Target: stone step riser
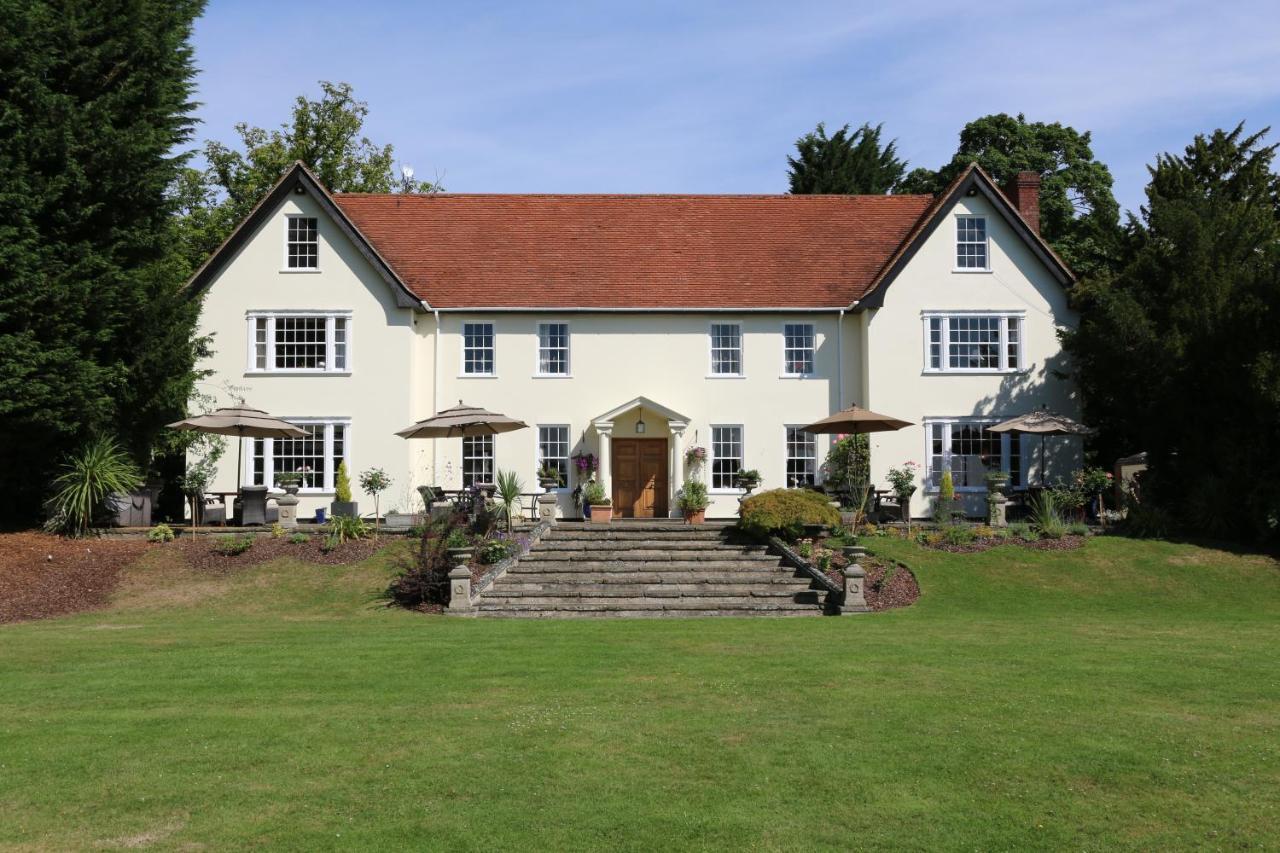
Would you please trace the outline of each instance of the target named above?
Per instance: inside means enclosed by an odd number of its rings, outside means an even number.
[[[762,583],[754,584],[657,583],[590,584],[549,582],[545,583],[521,583],[501,584],[486,593],[484,597],[517,597],[523,595],[550,597],[561,596],[574,597],[597,596],[611,597],[626,596],[654,596],[669,597],[686,595],[707,596],[780,597],[802,595],[819,592],[795,583],[787,584]]]
[[[659,550],[702,551],[732,551],[738,553],[767,553],[767,546],[747,544],[731,543],[714,540],[701,541],[697,540],[666,541],[649,539],[640,539],[627,541],[607,540],[573,540],[543,539],[538,546],[540,550],[575,552],[594,551]]]
[[[820,616],[822,612],[814,607],[801,610],[767,610],[757,611],[735,610],[629,610],[575,611],[541,610],[523,611],[500,608],[485,608],[480,611],[485,618],[512,619],[603,619],[621,618],[642,619],[684,619],[722,617],[761,618],[787,618]]]
[[[815,604],[773,600],[761,600],[732,597],[707,597],[693,598],[654,598],[632,597],[580,599],[558,598],[529,598],[492,601],[488,604],[481,603],[481,609],[581,611],[652,610],[670,610],[675,611],[708,609],[753,611],[784,610],[815,610]]]
[[[647,551],[589,552],[557,552],[536,550],[522,558],[521,563],[577,563],[592,562],[615,563],[634,563],[649,562],[662,563],[675,562],[694,563],[729,562],[775,566],[781,563],[777,556],[762,554],[745,554],[730,552],[673,552]]]
[[[553,530],[545,536],[550,541],[630,541],[658,539],[662,541],[708,541],[719,542],[732,541],[727,535],[719,531],[693,532],[683,531],[665,534],[657,531],[646,531],[610,532],[600,533],[589,531],[569,531]]]
[[[762,586],[777,585],[807,587],[811,582],[807,576],[780,572],[698,572],[694,571],[660,572],[643,571],[633,572],[537,572],[520,570],[508,573],[499,583],[503,586],[514,584],[539,584],[552,583],[595,586],[614,584],[658,584],[743,585]]]
[[[587,572],[610,573],[647,572],[729,572],[736,571],[749,572],[764,571],[791,574],[790,570],[781,569],[774,564],[748,564],[730,560],[720,561],[667,561],[543,561],[531,562],[523,561],[508,574],[539,572]]]

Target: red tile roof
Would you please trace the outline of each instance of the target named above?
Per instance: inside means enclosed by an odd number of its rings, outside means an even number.
[[[934,199],[923,195],[875,196],[497,195],[443,194],[421,196],[337,194],[332,199],[408,287],[433,307],[612,308],[696,308],[847,307],[865,292]]]

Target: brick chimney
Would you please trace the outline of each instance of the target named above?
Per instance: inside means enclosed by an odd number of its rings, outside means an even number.
[[[1039,192],[1042,178],[1038,172],[1022,171],[1006,183],[1003,189],[1007,198],[1034,232],[1040,234]]]

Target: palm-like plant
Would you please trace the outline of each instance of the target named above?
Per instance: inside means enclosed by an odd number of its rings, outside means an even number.
[[[523,491],[523,483],[514,471],[499,470],[496,479],[496,496],[498,500],[498,510],[501,515],[505,516],[508,534],[512,531],[514,515],[518,512],[520,498]]]
[[[62,473],[52,482],[55,492],[52,502],[53,511],[46,525],[47,529],[76,537],[85,535],[104,511],[107,498],[113,494],[131,492],[140,486],[143,479],[141,473],[114,439],[101,436],[91,440],[76,454],[68,458],[62,467]]]

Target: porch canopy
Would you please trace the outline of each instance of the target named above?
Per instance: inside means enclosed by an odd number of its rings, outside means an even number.
[[[645,396],[637,396],[593,418],[591,422],[599,437],[599,462],[598,479],[609,494],[617,500],[612,480],[613,442],[616,421],[620,423],[620,428],[635,430],[630,436],[667,438],[668,444],[666,503],[668,510],[675,505],[676,494],[684,478],[682,440],[690,422],[690,417]],[[649,425],[645,418],[646,414],[667,422],[667,435],[648,433]]]
[[[988,427],[988,431],[997,433],[1012,432],[1035,434],[1041,435],[1040,448],[1040,484],[1043,488],[1045,481],[1045,446],[1044,437],[1048,435],[1086,435],[1092,432],[1090,428],[1066,416],[1042,409],[1012,418]]]

